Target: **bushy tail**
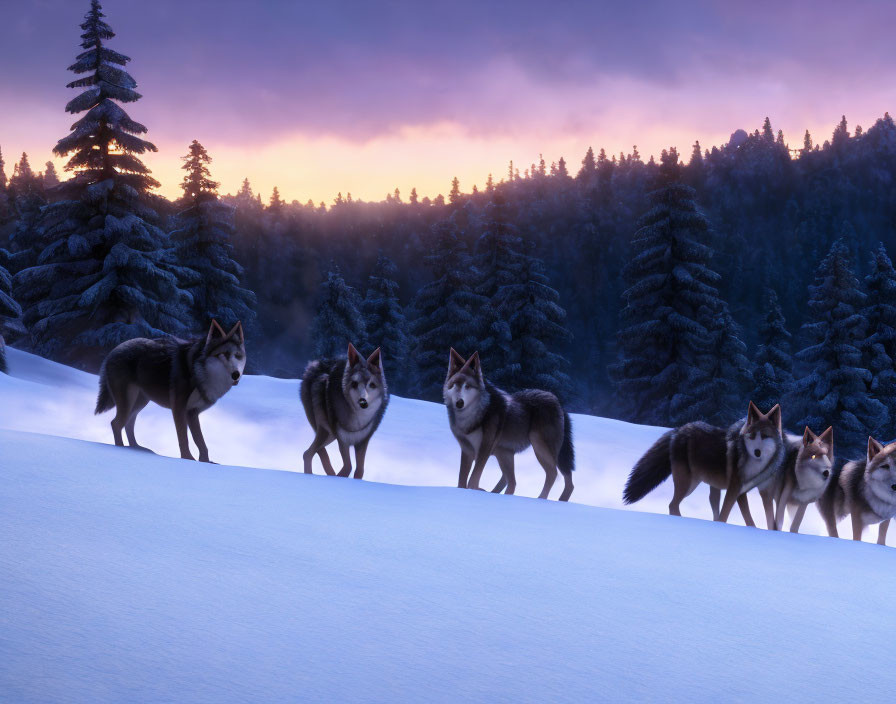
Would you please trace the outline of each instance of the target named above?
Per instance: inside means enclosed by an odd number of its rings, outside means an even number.
[[[571,420],[568,413],[564,412],[564,440],[559,453],[558,460],[558,467],[561,474],[568,475],[575,470],[575,456],[573,442]]]
[[[99,377],[99,389],[95,411],[96,416],[115,407],[115,403],[108,386],[106,370],[105,364],[102,365]]]
[[[674,431],[668,431],[657,440],[654,444],[636,463],[627,480],[623,494],[623,500],[626,505],[639,501],[663,482],[671,473],[670,446]]]

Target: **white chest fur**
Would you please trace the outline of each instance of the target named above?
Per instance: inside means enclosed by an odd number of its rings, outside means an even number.
[[[336,430],[337,438],[342,442],[349,445],[354,445],[366,438],[370,433],[370,428],[376,417],[379,407],[382,403],[377,403],[365,409],[358,409],[352,413],[348,422],[350,425],[345,426],[338,424]]]
[[[227,369],[219,363],[206,363],[201,374],[197,379],[199,388],[193,391],[188,399],[187,408],[191,410],[197,409],[201,412],[207,409],[228,392],[233,386],[233,381]]]

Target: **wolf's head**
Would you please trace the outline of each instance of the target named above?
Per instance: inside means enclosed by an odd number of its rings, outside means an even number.
[[[451,347],[450,351],[448,372],[443,388],[443,395],[445,404],[457,413],[462,413],[467,409],[479,407],[485,385],[478,352],[475,352],[467,361]]]
[[[378,409],[382,403],[386,392],[386,383],[382,363],[381,351],[379,347],[365,360],[350,342],[348,348],[347,360],[342,382],[343,394],[353,410]]]
[[[229,332],[225,333],[222,327],[213,319],[203,349],[203,354],[206,359],[205,365],[209,373],[225,375],[231,380],[234,387],[238,384],[246,364],[245,342],[241,322],[237,322]]]
[[[758,460],[771,457],[781,445],[783,441],[781,410],[777,403],[768,413],[763,414],[751,400],[748,409],[747,419],[740,431],[749,457]]]
[[[795,464],[795,474],[798,485],[802,489],[817,489],[820,493],[828,483],[831,473],[834,459],[833,438],[833,428],[829,427],[821,435],[817,435],[806,426]]]
[[[890,505],[896,506],[896,442],[884,446],[869,436],[867,452],[867,460],[865,472],[866,481],[869,489],[876,498]]]

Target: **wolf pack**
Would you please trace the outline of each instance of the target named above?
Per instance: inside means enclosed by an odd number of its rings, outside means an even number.
[[[714,520],[727,521],[736,502],[747,526],[754,526],[747,495],[755,488],[760,494],[769,530],[783,530],[787,508],[792,510],[791,532],[798,532],[808,506],[815,502],[831,536],[837,536],[837,522],[851,515],[854,540],[861,540],[865,526],[879,524],[878,543],[884,544],[890,519],[896,516],[896,442],[885,446],[869,437],[866,457],[843,463],[835,462],[833,427],[817,434],[807,427],[801,436],[784,432],[779,404],[764,413],[750,401],[746,416],[726,429],[695,421],[664,433],[634,465],[623,490],[624,503],[636,503],[671,476],[674,489],[668,512],[681,516],[680,503],[702,483],[709,485],[709,501]],[[110,352],[101,366],[96,414],[115,409],[111,425],[116,446],[124,446],[123,431],[131,448],[147,450],[135,440],[136,415],[151,401],[172,411],[181,457],[194,460],[188,440],[191,434],[202,462],[211,462],[198,417],[240,382],[246,365],[245,337],[239,321],[228,332],[213,320],[205,339],[141,338],[126,341]],[[516,488],[515,455],[531,447],[546,476],[539,498],[547,499],[559,472],[565,482],[558,500],[567,501],[572,496],[575,459],[570,416],[553,393],[530,388],[509,394],[487,381],[477,352],[466,358],[451,348],[442,392],[450,428],[461,450],[457,487],[478,490],[487,461],[495,456],[502,476],[491,492],[513,494]],[[390,398],[380,348],[365,358],[349,341],[345,358],[311,360],[302,375],[299,396],[314,438],[303,454],[303,472],[312,474],[315,455],[327,475],[363,479],[368,444],[384,418]],[[342,463],[337,473],[327,449],[335,440]]]

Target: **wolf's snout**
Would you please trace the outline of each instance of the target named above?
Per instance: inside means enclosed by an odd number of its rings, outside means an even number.
[[[757,448],[755,450],[754,448],[754,453],[755,457],[760,458],[761,456],[761,449]]]
[[[234,381],[237,381],[240,377],[240,372],[238,371],[234,371],[231,376]]]
[[[456,408],[461,410],[464,406],[464,400],[462,399],[458,399],[455,403]]]
[[[827,479],[828,478],[830,474],[829,470],[824,470],[822,473],[823,478]]]
[[[359,401],[359,405],[362,409],[366,409],[368,406],[368,402],[366,399],[362,398]]]

